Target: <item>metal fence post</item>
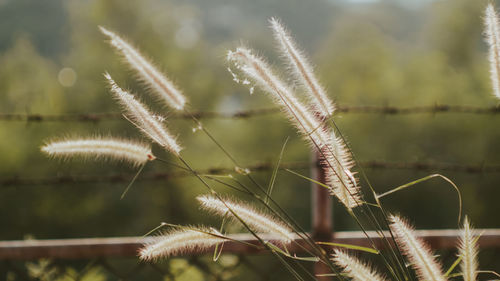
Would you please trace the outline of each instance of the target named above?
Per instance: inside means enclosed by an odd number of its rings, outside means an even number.
[[[313,183],[311,192],[312,224],[312,236],[317,241],[330,241],[332,238],[333,227],[332,206],[332,199],[327,189],[323,187]],[[324,183],[325,181],[325,176],[324,169],[322,169],[319,162],[320,154],[315,151],[312,156],[312,161],[311,174],[312,178],[319,182]],[[327,266],[322,263],[316,263],[314,269],[315,275],[326,274],[332,273],[328,266]],[[332,277],[321,276],[316,279],[323,281],[332,280]]]

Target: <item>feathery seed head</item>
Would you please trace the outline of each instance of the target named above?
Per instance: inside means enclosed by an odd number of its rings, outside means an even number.
[[[166,149],[176,155],[179,155],[181,148],[177,143],[174,137],[172,137],[164,126],[157,117],[153,114],[140,102],[136,100],[134,96],[120,88],[107,72],[105,76],[111,88],[111,91],[116,99],[117,99],[124,109],[129,120],[147,136]]]
[[[285,95],[290,95],[289,91],[286,87],[272,72],[270,68],[265,61],[261,58],[253,54],[251,50],[244,47],[239,47],[234,51],[228,51],[227,56],[227,61],[234,63],[235,68],[241,71],[250,78],[256,82],[267,91],[271,93],[274,91],[280,91],[280,94]]]
[[[447,280],[443,275],[441,267],[436,261],[427,245],[420,239],[415,236],[414,229],[401,218],[394,215],[390,215],[391,226],[390,226],[396,237],[396,241],[399,247],[402,248],[404,254],[407,256],[413,267],[416,271],[420,279],[431,281],[443,281]]]
[[[212,228],[208,228],[200,227],[202,228],[184,229],[167,232],[152,239],[152,241],[144,245],[144,246],[139,252],[140,259],[149,261],[171,256],[186,252],[191,252],[194,250],[202,250],[213,246],[219,243],[226,241],[226,239],[222,238],[220,233]]]
[[[247,48],[240,47],[233,51],[229,51],[227,57],[230,62],[234,63],[235,67],[250,79],[254,81],[263,89],[270,94],[273,99],[283,110],[287,115],[291,121],[297,128],[312,144],[316,148],[320,148],[327,143],[328,137],[322,129],[322,125],[320,121],[300,103],[289,88],[273,73],[268,65],[260,58],[256,56]]]
[[[152,89],[156,96],[162,100],[168,105],[175,109],[181,110],[185,107],[186,99],[184,96],[164,74],[162,73],[137,50],[130,44],[115,33],[101,26],[99,26],[100,31],[110,39],[110,44],[118,51],[122,54],[128,64],[138,75],[141,80]]]
[[[201,204],[202,208],[221,216],[229,216],[234,220],[238,219],[230,212],[232,211],[246,223],[250,227],[255,230],[276,235],[276,239],[274,240],[289,244],[294,238],[293,232],[290,228],[266,214],[264,214],[256,210],[252,207],[247,206],[243,204],[224,199],[224,202],[213,196],[198,196],[197,199]]]
[[[459,247],[459,256],[463,258],[460,265],[463,276],[464,281],[477,281],[478,263],[477,255],[478,253],[478,248],[474,234],[474,232],[471,226],[467,217],[466,216],[460,238]]]
[[[126,140],[122,140],[109,137],[98,137],[67,139],[56,141],[52,141],[42,146],[41,150],[51,157],[60,157],[64,158],[77,157],[82,157],[85,159],[95,158],[93,159],[107,159],[127,162],[137,166],[145,164],[149,160],[154,160],[155,156],[152,154],[150,146],[142,143]]]
[[[334,131],[325,128],[320,120],[300,103],[280,79],[275,76],[267,65],[263,60],[252,54],[250,50],[241,47],[232,52],[228,51],[228,60],[235,63],[236,68],[240,70],[247,76],[254,81],[271,95],[276,103],[280,105],[293,123],[306,138],[311,142],[313,147],[322,151],[325,156],[323,162],[327,175],[328,184],[330,185],[332,194],[338,197],[341,202],[349,209],[358,206],[359,198],[359,188],[352,172],[350,171],[353,166],[351,156],[341,138],[336,137]]]
[[[275,38],[279,45],[282,53],[290,66],[293,74],[298,81],[303,85],[305,89],[313,109],[319,116],[322,121],[332,115],[335,109],[333,104],[327,96],[326,92],[317,79],[314,74],[313,69],[303,52],[299,50],[291,35],[287,31],[277,18],[271,18],[270,21]]]
[[[485,31],[486,41],[489,47],[490,76],[494,93],[497,98],[500,98],[500,83],[499,79],[500,71],[500,31],[499,20],[498,15],[493,5],[490,3],[486,8],[484,21],[485,27]]]
[[[360,189],[355,173],[351,172],[351,171],[354,166],[351,155],[345,144],[341,138],[335,136],[332,131],[332,135],[329,139],[329,143],[322,148],[322,152],[321,165],[325,172],[326,178],[326,182],[330,189],[331,194],[335,196],[349,209],[355,208],[361,204]]]
[[[327,182],[330,186],[331,193],[337,197],[349,210],[358,206],[360,201],[358,182],[351,170],[354,165],[351,155],[341,138],[335,136],[335,132],[323,125],[323,121],[333,113],[334,109],[333,103],[329,100],[313,73],[312,68],[297,48],[295,44],[282,25],[273,17],[271,23],[276,38],[280,44],[283,53],[288,59],[294,73],[308,91],[313,110],[309,110],[299,102],[292,92],[271,70],[264,60],[253,54],[251,50],[240,46],[234,51],[229,51],[227,55],[228,61],[232,62],[236,68],[271,95],[275,102],[280,105],[291,121],[308,140],[316,150],[322,152],[323,156],[322,163],[327,175]],[[230,69],[235,81],[242,81]]]
[[[368,281],[366,280],[375,281],[380,281],[387,280],[381,276],[370,266],[347,254],[346,252],[336,249],[333,258],[334,263],[338,266],[354,281]]]

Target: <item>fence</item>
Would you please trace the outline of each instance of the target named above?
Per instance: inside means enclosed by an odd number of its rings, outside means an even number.
[[[500,106],[485,107],[457,105],[444,105],[436,104],[429,106],[399,107],[395,106],[337,106],[335,114],[343,113],[374,114],[396,115],[405,114],[428,114],[447,113],[470,114],[500,114]],[[57,115],[41,114],[28,114],[8,113],[0,114],[0,121],[17,121],[40,122],[98,122],[102,121],[122,119],[122,113],[107,112],[107,113],[73,114],[61,114]],[[278,113],[280,112],[280,108],[263,108],[261,109],[256,109],[240,111],[229,113],[203,111],[191,112],[190,114],[174,113],[168,117],[170,118],[191,119],[193,116],[200,119],[212,118],[229,119],[242,119]]]
[[[400,169],[404,170],[427,171],[449,171],[475,174],[488,173],[500,173],[500,165],[485,165],[483,164],[469,165],[429,162],[389,162],[372,160],[370,161],[359,161],[359,166],[365,169],[388,169],[395,170]],[[26,187],[42,185],[65,184],[69,183],[74,184],[83,184],[104,182],[115,183],[126,183],[131,181],[133,177],[129,174],[113,173],[115,174],[101,175],[97,176],[93,175],[61,175],[50,177],[39,178],[19,177],[18,176],[0,179],[0,187],[19,186],[24,186]],[[189,177],[193,174],[183,171],[178,172],[144,173],[134,181],[162,181],[176,178]],[[226,167],[214,167],[197,171],[201,174],[224,175],[234,171],[234,168]],[[306,162],[285,162],[280,164],[280,169],[293,169],[302,170],[310,168],[310,163]],[[246,166],[249,170],[254,172],[261,171],[269,171],[273,169],[274,163],[266,162]]]
[[[98,268],[105,272],[105,276],[126,280],[154,276],[142,274],[148,269],[165,279],[198,280],[192,278],[193,274],[203,279],[224,280],[242,274],[251,280],[271,280],[277,271],[277,267],[267,265],[267,269],[257,266],[252,259],[252,255],[262,255],[264,250],[232,242],[224,243],[223,252],[226,256],[217,262],[201,255],[211,252],[193,252],[183,259],[172,259],[162,264],[138,263],[136,258],[137,250],[149,238],[137,237],[126,237],[122,238],[99,238],[52,240],[0,241],[0,272],[8,280],[57,280],[84,280],[91,273],[99,277],[91,268]],[[326,189],[313,184],[311,198],[313,202],[311,236],[318,241],[332,241],[337,243],[370,246],[364,232],[346,232],[334,231],[331,213],[331,198]],[[362,106],[350,107],[339,107],[336,112],[347,113],[362,113],[395,115],[399,114],[448,113],[471,114],[500,114],[500,107],[484,107],[435,105],[419,107]],[[428,170],[445,170],[469,173],[500,173],[500,165],[462,165],[446,163],[420,162],[394,162],[367,161],[359,163],[362,168]],[[18,177],[0,179],[0,186],[5,187],[12,185],[20,186],[47,185],[64,183],[117,182],[130,181],[130,176],[121,174],[100,176],[63,176],[33,179]],[[93,114],[46,115],[32,114],[0,114],[0,121],[49,122],[96,122],[121,119],[121,113],[97,113]],[[435,249],[450,249],[456,246],[459,233],[455,228],[447,230],[421,230],[416,233]],[[275,108],[269,108],[229,113],[207,112],[194,112],[197,118],[247,118],[280,112]],[[476,231],[481,234],[478,245],[483,248],[500,248],[500,229],[480,229]],[[317,165],[312,165],[308,162],[282,163],[282,168],[303,169],[313,169],[314,178],[323,183],[323,174]],[[172,178],[190,176],[185,172],[148,174],[142,175],[139,180],[162,180]],[[217,167],[198,172],[205,174],[223,174],[234,170],[226,167]],[[254,171],[269,170],[273,168],[272,163],[258,163],[247,167]],[[258,242],[252,236],[241,234],[233,237],[258,246]],[[376,245],[382,247],[381,238],[374,232],[368,232],[368,236],[374,241]],[[296,240],[301,246],[288,249],[293,253],[299,253],[306,245],[302,240]],[[119,263],[127,263],[126,270],[120,269],[110,260],[123,259]],[[314,269],[315,275],[329,272],[318,263]],[[192,118],[181,114],[170,118]],[[47,259],[37,262],[28,262],[28,260]],[[327,276],[318,278],[328,280]]]
[[[22,267],[24,261],[49,257],[50,260],[40,262],[40,269],[42,274],[52,274],[55,268],[67,275],[68,280],[79,280],[92,267],[99,267],[109,274],[122,280],[133,279],[142,276],[141,272],[149,271],[154,273],[153,276],[166,276],[172,278],[183,273],[175,269],[176,265],[147,263],[137,263],[136,258],[137,250],[149,239],[142,237],[125,237],[121,238],[97,238],[53,240],[10,241],[0,242],[0,272],[9,272],[19,280],[35,280],[40,279],[27,274]],[[186,268],[191,264],[200,269],[203,274],[215,280],[221,280],[229,278],[236,274],[236,269],[241,268],[253,272],[253,280],[270,280],[273,276],[273,268],[266,272],[265,268],[257,268],[251,256],[265,253],[264,251],[238,243],[226,242],[223,247],[224,255],[230,255],[228,259],[215,263],[209,258],[200,257],[201,252],[193,253],[182,262]],[[417,235],[427,241],[433,249],[450,249],[455,247],[459,235],[458,230],[417,230]],[[369,246],[368,238],[361,232],[335,232],[331,240],[337,243],[351,244]],[[500,248],[500,230],[491,229],[487,230],[478,229],[476,233],[482,233],[478,243],[484,248]],[[84,261],[79,272],[68,273],[60,269],[69,264],[76,265],[75,260],[80,262]],[[232,236],[232,238],[258,245],[253,236],[242,234]],[[382,246],[379,236],[373,232],[368,232],[370,236],[378,246]],[[116,260],[126,260],[130,266],[124,269],[116,265]],[[299,254],[302,248],[298,246],[293,247],[289,250]],[[37,263],[30,263],[31,267]],[[308,246],[302,243],[303,248]],[[210,249],[205,254],[214,250]],[[174,261],[179,264],[179,259]]]

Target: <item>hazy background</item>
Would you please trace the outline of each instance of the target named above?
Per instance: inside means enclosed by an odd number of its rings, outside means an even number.
[[[102,25],[118,32],[128,38],[172,77],[189,99],[193,109],[226,112],[269,107],[269,99],[258,89],[250,96],[248,87],[234,83],[226,69],[225,52],[242,42],[256,49],[285,74],[266,20],[273,16],[279,17],[289,28],[316,66],[317,74],[335,101],[341,106],[358,105],[420,106],[439,104],[493,106],[499,103],[492,95],[488,78],[487,50],[482,38],[482,14],[487,1],[456,0],[442,1],[396,1],[210,0],[166,1],[154,0],[132,1],[110,0],[0,0],[0,113],[31,113],[48,114],[118,112],[119,108],[106,89],[102,73],[108,70],[118,83],[139,93],[145,101],[152,102],[99,32],[97,26]],[[219,223],[215,219],[199,211],[195,196],[206,191],[194,178],[136,182],[123,201],[119,197],[127,184],[104,182],[90,184],[18,185],[5,183],[6,178],[35,179],[58,176],[133,174],[137,171],[129,166],[110,163],[49,160],[38,151],[41,144],[54,137],[100,133],[139,138],[137,130],[123,119],[93,123],[21,122],[0,121],[0,240],[122,236],[142,235],[163,221],[182,224]],[[409,115],[341,114],[335,119],[360,160],[437,162],[479,165],[500,164],[500,116],[446,113]],[[285,137],[291,136],[283,161],[308,161],[308,147],[281,115],[268,115],[243,120],[203,120],[205,124],[244,165],[275,160]],[[380,192],[436,172],[451,178],[462,190],[465,211],[478,228],[500,228],[499,173],[475,174],[454,172],[366,169],[367,176]],[[457,196],[444,181],[435,180],[395,195],[385,201],[389,210],[406,215],[419,228],[456,228]],[[196,168],[231,167],[230,163],[202,133],[192,131],[192,121],[172,119],[167,123],[185,149],[184,155]],[[282,171],[278,176],[274,196],[307,230],[310,223],[309,183]],[[356,226],[337,203],[335,209],[335,229],[354,230]],[[500,270],[500,253],[486,250],[481,258],[482,268]],[[167,172],[173,169],[158,162],[145,167],[144,173]],[[257,172],[256,176],[265,186],[271,176],[269,172]],[[154,152],[164,158],[170,157],[155,145]],[[168,117],[169,111],[157,105],[156,110]],[[216,187],[222,192],[229,191],[223,187]]]

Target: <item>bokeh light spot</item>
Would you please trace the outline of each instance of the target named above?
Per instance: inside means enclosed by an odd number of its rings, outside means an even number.
[[[71,68],[66,67],[61,69],[58,75],[58,80],[61,85],[65,87],[70,87],[74,85],[77,79],[77,75],[75,71]]]

